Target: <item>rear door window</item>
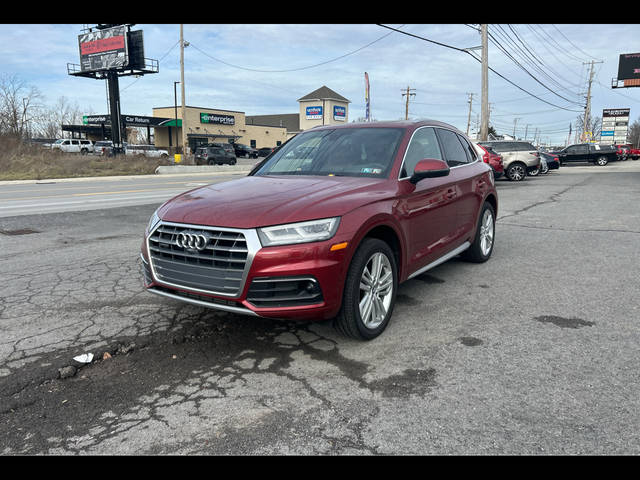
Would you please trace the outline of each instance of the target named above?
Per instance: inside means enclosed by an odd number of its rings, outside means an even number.
[[[453,167],[467,164],[469,161],[466,150],[455,132],[448,130],[437,128],[437,133],[440,140],[446,161],[449,167]]]

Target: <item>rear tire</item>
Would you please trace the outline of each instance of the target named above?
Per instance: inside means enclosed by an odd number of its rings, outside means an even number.
[[[597,158],[595,164],[599,166],[604,166],[608,164],[608,160],[606,156],[601,156]]]
[[[476,263],[482,263],[487,261],[490,257],[492,253],[495,240],[495,211],[491,203],[485,202],[481,211],[473,243],[467,250],[462,253],[462,259]]]
[[[365,238],[358,248],[350,264],[345,283],[341,310],[334,321],[335,328],[344,335],[359,340],[370,340],[377,337],[386,329],[393,312],[398,284],[396,261],[393,252],[387,243],[379,239],[373,238]]]
[[[514,162],[509,165],[505,173],[507,178],[512,181],[521,181],[525,179],[527,174],[525,165],[519,162]]]

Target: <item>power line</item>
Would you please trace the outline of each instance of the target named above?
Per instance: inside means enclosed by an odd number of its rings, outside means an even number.
[[[574,44],[553,24],[552,25],[552,26],[561,35],[575,48],[584,54],[591,59],[598,60],[598,59],[585,52],[578,47]]]
[[[528,75],[550,92],[566,101],[575,105],[581,106],[583,105],[575,101],[569,99],[555,92],[554,90],[543,83],[530,72],[508,52],[504,46],[490,33],[489,36],[493,43],[509,58]],[[564,88],[560,83],[555,82],[559,87]],[[541,72],[548,76],[546,72],[543,71]],[[533,68],[537,68],[539,72],[541,70],[535,66]]]
[[[318,67],[339,60],[356,53],[380,41],[393,33],[392,31],[359,48],[335,58],[315,64],[292,69],[278,70],[267,70],[245,67],[229,63],[210,55],[196,46],[192,42],[190,45],[204,55],[211,59],[231,67],[252,72],[267,73],[283,73],[299,71]]]
[[[529,45],[522,40],[512,25],[508,24],[509,28],[528,53],[539,63],[543,73],[548,77],[555,81],[555,79],[547,74],[546,70],[548,70],[561,79],[573,86],[578,86],[565,79],[556,72],[540,58],[540,55]],[[559,82],[555,82],[557,85],[562,86]]]
[[[439,42],[430,39],[406,32],[381,24],[376,24],[382,27],[425,41],[454,50],[465,53],[481,63],[481,60],[476,57],[470,52],[467,50],[456,47]],[[492,71],[492,72],[510,84],[534,98],[559,109],[580,113],[583,111],[573,110],[559,106],[547,101],[528,91],[502,75],[494,69],[490,67],[487,68]]]

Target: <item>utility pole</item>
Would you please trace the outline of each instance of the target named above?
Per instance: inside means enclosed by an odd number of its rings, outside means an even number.
[[[188,150],[187,139],[186,127],[185,108],[185,91],[184,68],[184,49],[185,45],[183,33],[183,24],[180,24],[180,56],[181,84],[181,91],[182,101],[181,106],[182,128],[182,150],[183,162],[185,161]]]
[[[479,140],[486,141],[488,136],[489,121],[488,94],[488,35],[487,24],[481,24],[481,36],[482,52],[481,57],[482,61],[481,90],[482,88],[481,97],[481,123]]]
[[[405,116],[405,120],[408,120],[408,116],[409,98],[410,96],[414,96],[416,95],[415,93],[411,93],[411,91],[415,91],[415,89],[410,89],[409,85],[406,90],[406,93],[403,93],[402,96],[406,96],[407,97],[406,102]]]
[[[516,127],[517,121],[521,118],[519,117],[514,119],[514,127],[513,136],[515,140],[516,138]]]
[[[525,142],[527,139],[527,137],[529,124],[526,124],[524,138]]]
[[[587,137],[587,132],[591,129],[590,124],[591,96],[591,87],[593,79],[594,73],[594,63],[603,63],[602,61],[600,62],[591,61],[590,64],[591,64],[590,75],[588,83],[588,89],[586,98],[587,102],[585,107],[585,111],[583,123],[583,130],[581,138],[582,142],[586,141]],[[589,63],[582,63],[585,65]]]
[[[471,93],[468,93],[469,97],[469,102],[468,100],[469,105],[468,118],[466,133],[467,136],[469,136],[470,123],[472,107],[473,95],[475,94]]]

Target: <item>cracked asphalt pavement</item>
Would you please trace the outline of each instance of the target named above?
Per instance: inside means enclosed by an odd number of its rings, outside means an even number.
[[[145,293],[140,280],[139,249],[144,228],[157,204],[0,218],[0,286],[0,455],[210,454],[268,455],[603,454],[640,454],[640,348],[638,271],[640,266],[640,162],[627,161],[602,167],[572,166],[521,182],[497,181],[500,199],[494,253],[489,262],[477,266],[455,258],[401,285],[393,318],[383,336],[366,343],[340,337],[329,321],[296,323],[238,316],[189,305]],[[93,362],[83,365],[72,358],[93,352]]]

